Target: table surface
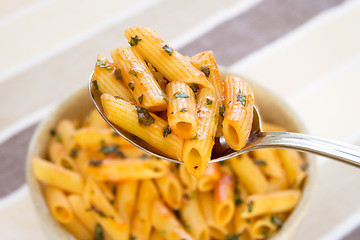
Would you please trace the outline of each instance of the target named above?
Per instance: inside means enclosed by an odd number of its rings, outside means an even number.
[[[184,55],[191,56],[202,50],[212,49],[219,64],[245,76],[268,88],[288,103],[300,117],[313,135],[360,145],[360,111],[357,105],[360,101],[360,1],[324,0],[265,0],[226,0],[222,1],[192,0],[73,1],[67,0],[2,0],[0,11],[0,193],[0,239],[45,239],[30,199],[24,176],[24,161],[29,140],[38,122],[45,117],[63,97],[86,82],[98,53],[108,54],[111,48],[127,44],[122,31],[131,26],[148,26],[156,30]],[[358,188],[360,174],[358,169],[324,158],[317,158],[318,178],[310,209],[296,239],[360,239],[360,192]]]

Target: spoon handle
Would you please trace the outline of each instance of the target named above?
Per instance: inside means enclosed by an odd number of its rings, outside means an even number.
[[[352,145],[307,135],[303,134],[286,132],[263,132],[258,134],[254,140],[246,146],[246,151],[264,148],[284,148],[296,150],[304,152],[308,152],[316,154],[344,162],[355,166],[360,167],[360,147]]]

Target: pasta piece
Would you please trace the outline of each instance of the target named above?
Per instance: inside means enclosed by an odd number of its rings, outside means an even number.
[[[58,187],[68,192],[77,193],[81,193],[83,189],[83,180],[80,174],[66,169],[52,163],[41,158],[37,157],[32,157],[32,166],[35,178],[43,182],[43,183]]]
[[[72,194],[67,197],[67,199],[75,216],[84,226],[88,231],[89,232],[93,235],[97,223],[92,213],[86,210],[85,204],[81,196],[77,194]]]
[[[65,120],[62,120],[58,123],[55,134],[58,141],[62,142],[68,151],[72,149],[74,146],[74,140],[73,136],[75,131],[75,128],[73,122],[67,119],[63,119]]]
[[[235,211],[234,194],[234,182],[233,178],[229,175],[223,172],[219,180],[216,184],[214,190],[214,196],[215,200],[214,205],[215,217],[215,221],[219,224],[224,226],[230,222]]]
[[[217,181],[219,180],[220,176],[220,171],[219,164],[217,163],[211,163],[205,171],[203,175],[199,178],[198,185],[198,190],[202,192],[210,191],[213,190],[214,187]]]
[[[102,227],[107,234],[113,239],[129,239],[129,225],[121,217],[114,208],[111,204],[106,198],[95,181],[90,178],[89,177],[85,185],[84,192],[84,200],[85,204],[88,208],[94,215],[96,220]]]
[[[301,156],[299,152],[293,150],[283,149],[278,149],[278,152],[280,156],[280,160],[287,174],[288,180],[288,184],[293,188],[299,188],[304,180],[306,176],[307,163],[304,160]]]
[[[114,202],[115,198],[113,191],[109,185],[105,182],[97,181],[99,182],[96,182],[98,186],[103,193],[106,198],[107,198],[109,202]]]
[[[253,155],[255,159],[255,164],[256,162],[261,170],[262,170],[264,174],[270,177],[278,178],[282,178],[284,177],[284,173],[281,165],[280,160],[277,154],[276,149],[259,149],[251,152]]]
[[[150,240],[164,240],[163,236],[158,232],[159,231],[153,230],[151,235]]]
[[[87,240],[92,239],[92,235],[78,219],[74,218],[73,218],[71,222],[67,223],[63,223],[62,226],[74,236],[79,240]]]
[[[151,217],[152,215],[152,223],[155,229],[160,232],[163,237],[167,240],[193,240],[194,238],[186,232],[186,231],[182,225],[179,221],[174,215],[164,204],[160,199],[158,199],[154,201]]]
[[[125,36],[133,47],[142,57],[148,61],[165,76],[166,79],[170,81],[181,81],[188,84],[195,83],[211,89],[215,89],[213,87],[206,78],[204,74],[196,69],[187,58],[182,55],[162,39],[157,32],[151,29],[143,27],[135,27],[125,30]]]
[[[246,219],[263,215],[273,213],[277,213],[286,212],[292,210],[297,204],[301,196],[301,192],[298,190],[282,190],[284,191],[271,192],[269,193],[257,194],[249,196],[246,200],[246,207],[243,208],[241,215],[241,217],[246,218]]]
[[[152,75],[150,71],[143,60],[138,56],[138,54],[128,47],[120,47],[111,51],[111,56],[115,63],[116,67],[121,69],[123,78],[123,80],[130,90],[137,104],[151,111],[158,111],[165,110],[167,106],[166,101],[165,95],[161,89],[159,85]]]
[[[264,217],[263,217],[254,221],[250,226],[249,231],[250,234],[253,239],[263,239],[267,238],[271,236],[276,232],[278,227],[271,221],[271,217],[270,216],[266,216]]]
[[[161,88],[165,93],[166,90],[166,86],[169,82],[163,75],[162,73],[161,73],[153,66],[149,62],[145,60],[145,62],[147,65],[150,71],[158,83]]]
[[[49,186],[45,186],[44,189],[44,197],[50,211],[56,220],[60,222],[61,223],[70,223],[74,218],[74,216],[71,208],[64,192],[57,188]]]
[[[85,118],[83,127],[88,126],[86,127],[97,128],[109,128],[108,124],[106,122],[98,112],[96,109],[92,109],[86,118]]]
[[[253,117],[254,96],[253,92],[251,88],[246,82],[239,78],[234,76],[227,76],[224,81],[225,95],[225,114],[223,124],[223,131],[225,139],[227,143],[231,148],[235,150],[239,150],[243,148],[246,144],[251,130]]]
[[[199,123],[194,94],[190,87],[185,84],[185,83],[177,81],[173,81],[167,85],[166,89],[167,97],[169,102],[167,112],[169,126],[172,131],[177,135],[185,139],[196,138],[198,130]]]
[[[138,189],[139,181],[133,180],[128,180],[117,184],[116,192],[116,196],[114,204],[115,208],[117,209],[120,215],[129,225],[133,214],[135,202],[137,194]]]
[[[205,220],[203,216],[199,207],[198,202],[195,198],[189,198],[185,203],[181,209],[181,214],[183,221],[184,226],[186,226],[189,230],[191,234],[195,239],[200,240],[210,240],[210,237],[209,230],[205,222]]]
[[[225,239],[225,238],[227,234],[227,229],[222,225],[216,223],[215,221],[214,208],[214,204],[213,193],[209,191],[210,192],[199,192],[198,195],[198,203],[200,207],[205,220],[208,227],[209,231],[211,237],[217,239]]]
[[[262,122],[262,130],[266,132],[286,132],[287,130],[281,126],[279,126],[279,125],[267,122]]]
[[[199,121],[197,135],[196,139],[189,139],[184,142],[183,159],[185,167],[191,174],[195,176],[199,176],[203,175],[208,166],[208,164],[211,158],[212,149],[214,145],[215,141],[215,135],[216,131],[217,123],[216,115],[218,111],[218,102],[215,93],[209,89],[203,87],[198,94],[197,99],[197,105]]]
[[[144,240],[149,239],[152,227],[152,222],[151,215],[154,201],[157,199],[159,195],[155,185],[152,180],[143,180],[140,184],[138,197],[136,201],[136,205],[133,218],[131,224],[132,227],[131,234],[136,240]],[[152,239],[153,235],[150,239]]]
[[[236,157],[230,159],[230,164],[233,170],[239,179],[243,184],[249,193],[253,194],[266,192],[268,189],[268,181],[260,170],[250,158],[247,154],[241,154],[240,156]]]
[[[168,131],[168,127],[167,122],[153,114],[146,111],[146,109],[140,108],[133,105],[120,99],[116,99],[109,95],[103,94],[101,97],[103,106],[108,119],[120,127],[139,137],[166,155],[176,159],[181,159],[181,153],[184,140]]]
[[[243,235],[244,232],[250,229],[250,223],[245,219],[241,217],[242,207],[243,209],[243,204],[242,204],[238,206],[237,205],[235,212],[233,220],[234,226],[234,231],[235,233]]]
[[[193,191],[197,189],[198,180],[192,175],[188,172],[183,164],[182,163],[179,167],[178,174],[181,181],[185,187],[189,190]]]
[[[88,175],[93,177],[99,181],[111,181],[115,182],[125,180],[137,180],[153,178],[159,178],[164,176],[167,172],[167,168],[163,161],[157,160],[150,160],[144,161],[140,159],[134,159],[132,160],[109,160],[89,162],[88,166],[86,167],[85,171]]]
[[[51,138],[50,141],[48,149],[48,154],[51,161],[57,165],[58,165],[64,168],[71,170],[75,169],[75,164],[68,154],[68,150],[65,146],[65,145],[55,138]]]
[[[99,54],[97,60],[92,78],[93,78],[93,84],[96,80],[95,88],[97,88],[103,93],[107,93],[116,96],[120,97],[126,101],[133,102],[134,100],[130,92],[124,83],[122,77],[125,74],[121,72],[123,70],[120,68],[116,69],[105,57]]]
[[[178,209],[182,206],[183,190],[180,181],[172,171],[169,171],[168,174],[160,178],[156,179],[155,180],[156,183],[160,193],[164,201],[167,205],[173,209]]]
[[[275,191],[284,190],[288,188],[289,188],[287,176],[286,178],[286,175],[284,171],[283,176],[284,177],[278,178],[273,178],[271,176],[268,180],[269,185],[268,186],[268,191],[270,192]]]

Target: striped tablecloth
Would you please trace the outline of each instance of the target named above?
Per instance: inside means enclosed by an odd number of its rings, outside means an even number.
[[[324,0],[225,0],[221,1],[197,0],[142,0],[122,1],[116,0],[100,1],[40,0],[2,0],[0,10],[0,195],[0,239],[45,239],[33,208],[24,176],[24,161],[29,140],[36,126],[54,107],[68,93],[86,83],[98,53],[109,53],[110,49],[127,44],[123,35],[124,29],[134,25],[148,26],[155,29],[176,48],[189,57],[199,51],[212,49],[219,64],[243,75],[269,88],[292,106],[312,134],[323,137],[360,145],[360,111],[358,105],[360,99],[360,1]],[[318,158],[319,167],[317,185],[311,207],[296,239],[360,239],[360,191],[358,187],[360,180],[360,170],[328,159]]]

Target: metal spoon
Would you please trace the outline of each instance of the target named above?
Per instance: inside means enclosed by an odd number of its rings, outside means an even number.
[[[226,160],[237,156],[249,151],[265,148],[281,148],[297,150],[299,151],[312,153],[327,157],[360,167],[360,148],[352,145],[303,134],[287,132],[262,132],[260,115],[256,107],[254,107],[252,128],[249,139],[245,147],[239,151],[233,151],[226,143],[224,137],[216,138],[210,163]],[[92,100],[97,110],[104,119],[114,130],[119,135],[132,144],[149,154],[162,159],[177,163],[183,163],[181,161],[164,156],[161,152],[154,148],[138,137],[132,134],[112,123],[105,117],[102,105],[100,98],[101,92],[95,88],[92,82],[92,78],[90,75],[89,84],[89,92]]]

